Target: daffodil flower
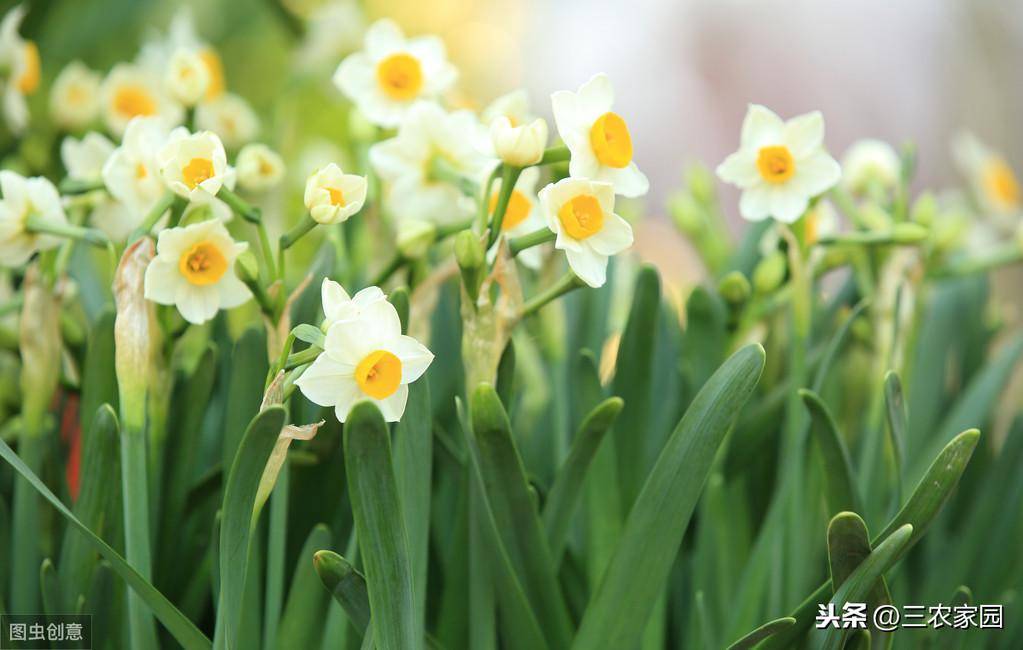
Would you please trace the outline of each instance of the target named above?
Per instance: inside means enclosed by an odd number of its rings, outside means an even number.
[[[987,146],[973,134],[965,133],[958,136],[953,143],[953,152],[955,160],[961,171],[966,177],[977,200],[983,209],[996,216],[1017,215],[1023,206],[1023,196],[1017,176],[1003,155]]]
[[[536,185],[539,179],[540,171],[537,167],[530,167],[523,170],[516,182],[508,203],[501,227],[501,237],[512,238],[528,234],[543,228],[547,225],[539,207],[536,190]],[[532,247],[521,251],[516,258],[529,268],[539,269],[542,261],[542,253],[540,247]],[[493,185],[491,195],[488,201],[488,214],[492,215],[497,203],[501,185],[501,179],[497,179]],[[488,252],[488,258],[491,263],[496,255],[497,244]]]
[[[138,59],[140,64],[158,74],[165,73],[175,53],[182,50],[189,51],[198,55],[205,68],[208,81],[205,92],[201,101],[208,102],[220,97],[226,91],[226,84],[222,61],[215,48],[201,39],[196,30],[190,8],[182,8],[175,15],[166,34],[151,38],[143,44]]]
[[[408,395],[408,384],[421,377],[432,361],[434,356],[427,348],[410,336],[402,335],[399,317],[394,307],[385,300],[376,300],[363,308],[355,319],[335,321],[327,331],[324,350],[295,383],[308,400],[321,406],[334,406],[337,420],[344,422],[354,404],[367,399],[376,404],[387,421],[398,421],[403,415]]]
[[[439,162],[455,173],[477,182],[482,181],[497,162],[483,154],[478,149],[480,125],[475,116],[467,111],[447,112],[434,102],[420,102],[409,110],[395,137],[376,144],[370,150],[370,162],[387,186],[386,204],[394,215],[443,223],[458,222],[473,214],[476,202],[459,188],[434,176],[434,165]]]
[[[262,192],[270,189],[278,184],[283,178],[285,170],[285,165],[281,155],[263,143],[253,143],[245,146],[240,150],[236,160],[236,167],[238,183],[243,189],[254,192]]]
[[[204,97],[210,82],[210,74],[202,58],[196,50],[182,47],[177,49],[170,57],[164,79],[164,85],[169,95],[178,102],[187,107],[195,106]]]
[[[66,226],[67,221],[58,191],[49,180],[41,177],[26,178],[12,171],[0,171],[0,189],[4,197],[0,201],[0,265],[18,267],[26,263],[36,251],[52,249],[60,244],[60,238],[33,232],[28,227],[29,218],[33,217],[44,223],[56,226]]]
[[[481,111],[480,118],[483,124],[489,126],[499,117],[506,117],[513,126],[525,124],[533,121],[537,117],[530,111],[530,101],[528,91],[524,89],[517,89],[496,98]]]
[[[423,36],[407,39],[399,27],[392,20],[382,19],[370,26],[366,33],[363,51],[351,54],[342,61],[334,76],[334,83],[359,109],[371,123],[386,127],[398,127],[405,114],[417,100],[437,98],[450,88],[457,78],[457,71],[447,60],[444,44],[437,36]]]
[[[373,304],[382,301],[386,301],[386,296],[380,288],[375,286],[364,288],[351,297],[340,284],[325,277],[321,285],[321,301],[325,319],[321,329],[326,330],[335,323],[355,320]]]
[[[70,130],[82,129],[92,123],[99,116],[100,106],[100,91],[101,77],[79,61],[72,61],[57,75],[50,92],[50,113],[55,123],[62,128]]]
[[[839,181],[841,170],[838,164],[823,147],[824,123],[820,112],[809,113],[784,121],[766,107],[754,104],[750,106],[742,126],[740,149],[718,166],[717,173],[720,178],[741,188],[740,211],[744,219],[758,221],[771,217],[785,223],[794,223],[806,210],[810,199],[826,191]]]
[[[101,90],[103,113],[107,126],[114,135],[120,137],[125,131],[129,122],[136,117],[147,117],[160,116],[169,125],[179,124],[183,116],[183,110],[180,105],[166,97],[158,79],[141,67],[126,62],[114,66],[102,83]]]
[[[38,47],[33,41],[22,38],[18,32],[26,12],[24,5],[17,5],[8,11],[0,22],[0,67],[8,69],[9,75],[3,84],[3,106],[5,118],[12,132],[16,134],[21,133],[27,125],[29,115],[25,96],[33,94],[38,88],[41,77],[41,67]]]
[[[235,274],[234,263],[237,257],[247,249],[248,243],[234,241],[220,220],[213,219],[181,227],[166,229],[159,234],[156,256],[147,268],[145,276],[145,298],[159,304],[175,305],[185,320],[191,323],[200,324],[213,318],[220,309],[228,309],[242,304],[252,297],[250,291]]]
[[[61,159],[70,179],[85,181],[96,181],[101,180],[103,167],[115,149],[114,144],[102,134],[94,132],[90,132],[80,139],[69,136],[64,138],[61,144]]]
[[[259,132],[259,119],[252,107],[241,97],[232,93],[221,93],[216,98],[205,101],[197,106],[195,114],[195,124],[197,129],[210,131],[217,134],[226,146],[234,149],[250,142]]]
[[[122,219],[111,219],[99,225],[114,238],[120,240],[126,235],[147,215],[168,191],[159,174],[158,154],[168,136],[168,129],[161,117],[138,117],[129,122],[120,146],[111,153],[102,169],[102,177],[109,193],[126,209]]]
[[[526,124],[514,125],[507,116],[499,116],[490,124],[490,131],[491,141],[495,154],[506,164],[518,167],[523,167],[538,163],[543,156],[546,146],[548,131],[547,124],[542,118],[538,118]]]
[[[311,174],[307,181],[304,194],[304,202],[314,221],[323,225],[342,223],[360,210],[365,202],[368,184],[365,177],[352,174],[346,174],[333,162]]]
[[[540,204],[550,230],[556,234],[555,248],[565,251],[568,262],[573,272],[588,285],[595,288],[605,284],[608,258],[630,247],[633,242],[632,228],[623,218],[614,213],[615,189],[611,184],[583,179],[568,178],[547,186],[539,192]]]
[[[892,146],[886,142],[874,139],[861,139],[852,144],[842,157],[842,186],[855,195],[866,195],[874,186],[887,192],[892,190],[900,183],[901,165],[899,156]]]
[[[645,195],[649,188],[648,179],[638,168],[633,159],[633,146],[630,132],[626,122],[619,114],[613,112],[614,92],[609,77],[599,73],[580,87],[578,92],[557,91],[551,97],[554,116],[559,134],[571,153],[569,172],[571,177],[588,179],[612,184],[616,193],[628,197]]]
[[[204,131],[192,134],[185,127],[180,127],[171,132],[159,155],[161,176],[169,188],[177,194],[194,202],[204,203],[216,196],[222,186],[229,171],[224,147],[219,137],[212,132]]]

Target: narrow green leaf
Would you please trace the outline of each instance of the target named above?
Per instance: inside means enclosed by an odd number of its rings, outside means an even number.
[[[44,611],[47,615],[64,614],[66,611],[63,601],[56,570],[51,560],[47,558],[44,559],[40,568],[40,578],[41,592]]]
[[[845,581],[852,573],[872,553],[869,535],[865,522],[854,512],[842,512],[832,518],[827,533],[832,592],[837,592]],[[865,601],[868,605],[868,611],[873,611],[878,605],[891,605],[892,599],[883,575],[868,593]],[[872,631],[876,633],[880,645],[885,646],[891,642],[892,634],[877,630],[871,625]]]
[[[109,404],[114,407],[116,412],[118,393],[114,362],[114,312],[108,309],[101,313],[91,328],[87,342],[81,382],[82,389],[79,407],[80,421],[83,436],[87,440],[93,416],[102,404]],[[65,573],[62,566],[61,575]]]
[[[407,334],[410,312],[410,300],[409,291],[407,287],[402,286],[395,289],[388,295],[388,300],[395,308],[398,314],[401,325],[401,330],[403,334]]]
[[[224,410],[222,467],[230,468],[241,440],[252,419],[257,415],[268,369],[266,337],[262,327],[252,326],[244,332],[235,344],[229,357],[222,360],[224,373],[228,380],[226,403]]]
[[[323,584],[334,599],[344,610],[349,620],[356,628],[360,635],[365,634],[370,618],[370,610],[368,590],[365,579],[348,561],[338,554],[328,550],[319,550],[313,556],[313,566]]]
[[[755,647],[758,643],[791,626],[796,622],[794,618],[788,617],[784,617],[767,622],[764,624],[747,634],[728,646],[727,650],[744,650]]]
[[[513,395],[516,360],[516,356],[514,340],[510,338],[499,360],[495,386],[502,403],[510,406]]]
[[[901,381],[898,374],[892,370],[885,375],[884,388],[888,428],[895,466],[896,490],[896,498],[901,502],[902,492],[903,451],[908,429],[908,418]]]
[[[626,520],[621,540],[587,609],[572,647],[578,650],[616,649],[628,646],[641,636],[666,580],[687,526],[718,449],[737,414],[754,390],[763,369],[765,356],[763,348],[755,344],[746,346],[731,356],[711,377],[696,396],[667,442]]]
[[[865,602],[880,578],[898,559],[911,543],[914,528],[910,523],[900,527],[882,541],[852,572],[843,582],[830,601],[839,611],[846,602]],[[848,629],[829,627],[817,636],[818,646],[821,650],[841,650]],[[831,520],[834,525],[836,519],[844,518],[845,512]]]
[[[547,496],[542,515],[552,559],[556,565],[560,563],[573,515],[578,505],[587,471],[607,431],[611,428],[623,407],[623,401],[617,397],[612,397],[597,405],[584,420],[575,436],[568,456],[562,465]]]
[[[344,460],[356,529],[367,578],[375,641],[381,650],[417,650],[423,646],[423,631],[418,624],[410,555],[391,455],[389,431],[378,408],[370,402],[361,402],[352,408],[343,429]]]
[[[317,550],[331,545],[332,538],[329,528],[323,524],[318,524],[311,531],[298,556],[284,611],[279,624],[277,635],[277,648],[313,648],[320,645],[329,597],[319,586],[312,559]]]
[[[821,455],[826,491],[825,495],[829,514],[845,511],[855,511],[859,509],[860,500],[852,476],[851,464],[846,447],[828,407],[814,392],[806,389],[800,389],[799,394],[811,415],[811,430]]]
[[[0,455],[68,521],[70,525],[83,534],[91,542],[95,549],[109,561],[111,566],[118,574],[135,592],[181,645],[188,650],[211,648],[210,642],[194,624],[185,617],[150,583],[125,561],[123,557],[96,535],[77,518],[21,460],[15,452],[4,441],[0,440]]]
[[[481,383],[474,392],[470,404],[472,427],[478,447],[481,473],[487,497],[504,547],[550,644],[554,647],[567,647],[571,637],[570,617],[554,572],[549,548],[530,491],[522,461],[514,444],[507,415],[493,387]]]
[[[240,443],[229,473],[224,493],[220,530],[219,553],[220,591],[218,613],[219,622],[216,640],[230,650],[237,648],[240,635],[241,617],[252,532],[255,522],[254,506],[259,483],[265,467],[285,421],[285,412],[282,407],[273,406],[257,414],[250,423]]]
[[[962,650],[967,636],[968,628],[954,628],[944,629],[935,637],[935,647],[940,650]],[[973,595],[971,590],[964,585],[960,585],[956,590],[949,605],[953,610],[957,607],[973,603]]]

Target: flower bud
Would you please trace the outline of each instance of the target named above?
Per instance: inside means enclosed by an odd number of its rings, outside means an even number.
[[[313,173],[307,180],[304,196],[304,202],[313,220],[322,225],[329,225],[344,222],[361,209],[366,199],[368,184],[365,177],[352,174],[344,174],[337,164],[331,163]]]
[[[437,230],[435,225],[430,221],[408,218],[399,221],[396,234],[397,246],[402,255],[409,259],[416,259],[423,257],[436,239]]]
[[[896,223],[893,228],[892,235],[895,242],[901,244],[915,244],[927,239],[930,230],[919,224],[910,222]]]
[[[745,275],[739,271],[732,271],[725,275],[719,283],[718,290],[722,297],[728,302],[734,305],[739,305],[745,302],[749,298],[751,291],[751,286]]]
[[[1023,224],[1021,224],[1016,230],[1014,239],[1018,249],[1023,253]]]
[[[683,233],[692,236],[697,235],[706,230],[706,223],[702,209],[693,196],[687,193],[680,193],[671,199],[669,205],[669,212],[678,229]]]
[[[23,284],[24,301],[19,321],[20,339],[19,346],[22,362],[20,382],[23,399],[21,408],[26,432],[39,433],[42,429],[42,419],[46,413],[58,382],[61,363],[60,302],[58,294],[45,285],[37,265],[32,265],[27,270]]]
[[[236,270],[240,279],[247,284],[258,280],[259,272],[258,262],[254,254],[249,250],[245,250],[236,258],[235,265]]]
[[[146,390],[151,374],[152,364],[160,344],[160,337],[154,304],[144,298],[145,272],[155,255],[155,247],[152,240],[146,237],[133,244],[125,251],[117,268],[114,281],[114,295],[116,310],[114,333],[115,347],[115,367],[118,383],[122,416],[126,430],[141,430],[145,422]]]
[[[842,183],[850,193],[862,195],[868,193],[871,188],[876,187],[886,191],[894,189],[900,181],[901,163],[899,156],[892,146],[880,140],[864,139],[853,144],[844,155],[842,162]]]
[[[244,146],[239,153],[236,161],[237,177],[238,184],[244,189],[254,192],[263,192],[278,184],[283,177],[285,169],[284,162],[279,154],[264,144],[256,143]]]
[[[938,204],[934,195],[929,192],[923,192],[914,203],[911,209],[910,215],[913,222],[926,226],[933,224],[938,212]]]
[[[703,205],[712,205],[715,199],[715,178],[709,169],[702,164],[693,164],[687,169],[686,176],[686,182],[689,189],[696,201]]]
[[[787,261],[784,253],[777,251],[760,260],[754,270],[753,277],[753,286],[758,293],[770,293],[777,289],[784,280],[787,269]]]
[[[510,119],[505,116],[500,116],[491,123],[490,129],[491,141],[497,155],[504,163],[517,167],[524,167],[541,161],[547,141],[548,131],[547,123],[540,117],[525,125],[513,126]]]
[[[184,106],[194,106],[204,97],[210,82],[209,71],[202,58],[196,51],[184,48],[178,48],[171,57],[165,75],[164,83],[169,95]]]
[[[480,268],[484,265],[485,257],[483,246],[478,236],[470,230],[465,230],[458,233],[454,240],[455,256],[459,266],[461,269],[474,271]]]

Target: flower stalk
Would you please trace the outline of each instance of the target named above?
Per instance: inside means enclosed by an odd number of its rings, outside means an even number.
[[[556,233],[546,228],[542,228],[531,233],[510,239],[508,243],[509,247],[509,252],[512,257],[516,256],[524,250],[552,241],[556,240]]]
[[[520,318],[524,318],[537,312],[547,304],[568,293],[576,289],[587,285],[571,271],[567,273],[552,286],[546,290],[525,303],[522,307],[520,313]]]
[[[504,219],[515,185],[522,170],[522,168],[505,164],[502,166],[501,179],[501,187],[493,215],[492,214],[487,247],[488,250],[496,241],[501,232]]]

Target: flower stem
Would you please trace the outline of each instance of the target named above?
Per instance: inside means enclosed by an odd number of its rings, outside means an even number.
[[[561,145],[546,149],[540,161],[531,166],[540,166],[563,162],[570,160],[571,155],[567,146]]]
[[[306,214],[301,222],[290,230],[280,238],[279,245],[281,251],[288,249],[302,237],[313,229],[318,224],[310,215]]]
[[[496,241],[501,231],[504,218],[511,197],[514,191],[514,187],[523,168],[503,164],[501,176],[501,187],[493,215],[491,217],[490,232],[486,249],[489,249]]]
[[[261,213],[258,207],[253,206],[232,191],[223,186],[216,195],[237,214],[244,219],[253,223],[257,223],[261,221]]]
[[[508,241],[509,251],[512,257],[524,250],[556,239],[556,233],[545,227],[533,232],[519,237],[513,238]]]
[[[479,227],[481,233],[486,226],[491,194],[493,185],[499,176],[501,171],[501,166],[497,165],[489,176],[480,199],[478,211],[477,220]]]
[[[127,562],[148,580],[151,576],[151,562],[149,532],[149,518],[147,476],[146,440],[144,431],[145,413],[145,404],[143,399],[141,404],[129,405],[122,404],[121,460],[124,519],[125,551]],[[128,596],[131,648],[157,648],[152,616],[149,609],[137,594],[130,592]]]
[[[1014,244],[1001,246],[988,256],[978,256],[955,262],[934,272],[934,277],[954,277],[963,276],[986,272],[1002,267],[1018,263],[1023,263],[1023,248]]]
[[[406,260],[400,253],[396,253],[392,259],[388,263],[377,275],[370,283],[370,286],[381,286],[404,264]]]
[[[180,198],[172,192],[167,191],[152,207],[140,226],[129,236],[128,243],[130,244],[151,233],[156,224],[168,209]]]
[[[29,216],[26,222],[26,228],[29,232],[52,235],[86,242],[95,246],[104,248],[111,244],[105,233],[97,229],[83,227],[71,224],[58,224],[47,221],[34,214]]]
[[[270,241],[265,225],[261,219],[254,222],[257,231],[262,258],[264,263],[260,270],[261,279],[268,284],[279,278]]]
[[[450,184],[456,187],[464,194],[471,197],[476,195],[478,188],[477,184],[472,180],[465,176],[454,167],[444,158],[440,156],[436,156],[430,161],[429,175],[432,179]]]
[[[549,303],[567,293],[577,288],[585,286],[584,282],[580,278],[570,271],[559,280],[552,286],[523,305],[519,317],[522,318],[531,315]]]
[[[320,348],[313,346],[299,352],[289,355],[283,367],[286,370],[291,370],[299,366],[310,363],[316,359],[322,351]]]
[[[105,185],[102,179],[91,179],[87,180],[66,178],[59,184],[60,193],[65,196],[70,195],[84,194],[90,192],[98,190],[105,189]]]

